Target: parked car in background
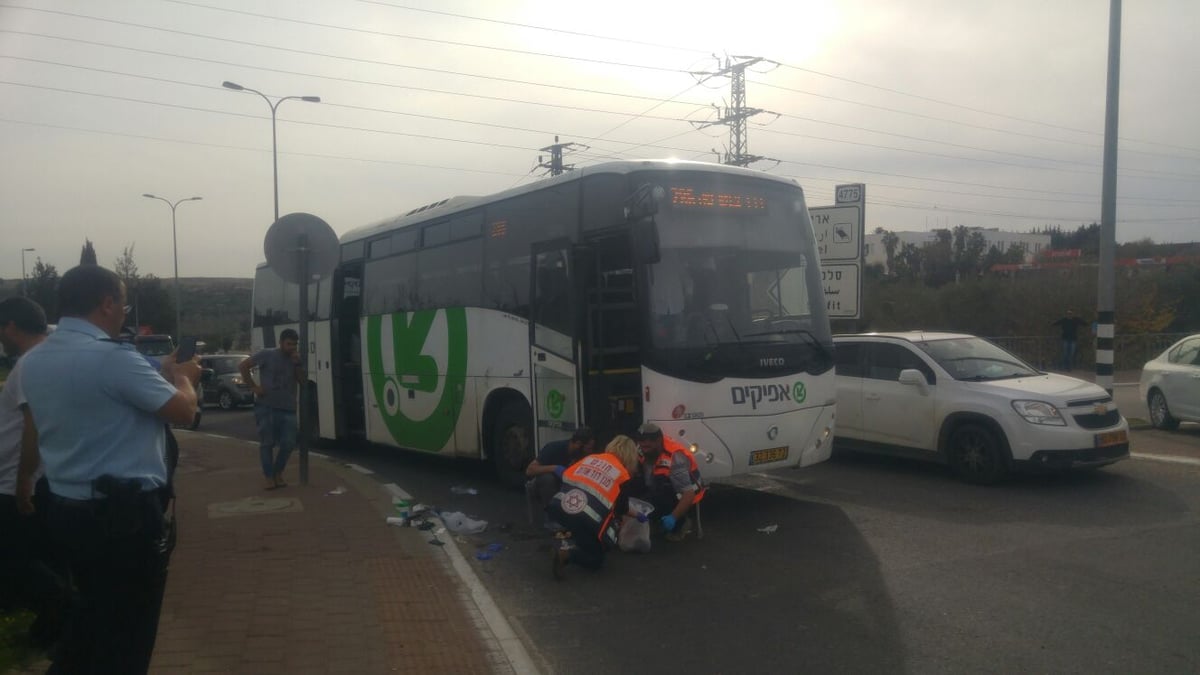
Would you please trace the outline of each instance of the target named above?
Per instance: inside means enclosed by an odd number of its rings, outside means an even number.
[[[1181,421],[1200,422],[1200,333],[1180,340],[1143,366],[1139,390],[1148,407],[1151,423],[1157,428],[1167,430],[1177,429]]]
[[[132,339],[135,347],[139,352],[151,357],[160,357],[170,354],[175,348],[174,341],[170,335],[156,334],[148,335],[134,335]]]
[[[244,381],[238,369],[239,364],[249,355],[241,354],[211,354],[200,356],[200,364],[203,369],[198,394],[201,404],[215,404],[224,409],[229,410],[241,405],[253,404],[254,398],[253,391]]]
[[[1095,384],[1064,375],[1041,372],[995,344],[970,334],[906,332],[834,335],[837,382],[837,413],[834,448],[879,452],[948,463],[964,481],[994,484],[1015,468],[1060,469],[1103,466],[1129,457],[1128,425],[1109,393]]]

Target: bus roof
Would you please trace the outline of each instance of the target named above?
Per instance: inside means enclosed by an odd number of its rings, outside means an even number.
[[[750,176],[796,185],[794,180],[740,167],[704,162],[677,160],[622,160],[602,163],[585,167],[526,185],[485,196],[456,196],[416,208],[401,215],[347,231],[340,239],[343,244],[365,239],[380,233],[427,221],[432,217],[448,216],[481,204],[496,202],[557,184],[576,181],[590,175],[606,173],[628,174],[636,171],[653,170],[684,170],[716,172]]]

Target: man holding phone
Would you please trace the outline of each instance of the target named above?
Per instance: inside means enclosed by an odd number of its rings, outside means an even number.
[[[158,372],[131,345],[117,340],[127,315],[125,283],[113,272],[96,265],[81,265],[66,272],[59,281],[58,300],[62,316],[57,331],[23,357],[21,367],[24,419],[17,499],[22,512],[33,512],[31,477],[40,457],[50,489],[46,515],[50,534],[67,557],[81,601],[79,611],[72,615],[56,672],[146,673],[153,650],[170,554],[164,512],[168,497],[164,422],[188,424],[197,407],[194,386],[200,375],[199,363],[164,356]]]
[[[273,489],[287,486],[282,474],[297,440],[297,407],[298,385],[303,382],[304,372],[298,349],[299,336],[294,329],[285,329],[279,334],[279,348],[261,350],[244,360],[239,366],[240,375],[255,393],[255,416],[260,442],[260,457],[264,479],[264,489]],[[259,382],[255,381],[251,372],[256,366],[259,371]],[[273,453],[278,445],[278,454]]]

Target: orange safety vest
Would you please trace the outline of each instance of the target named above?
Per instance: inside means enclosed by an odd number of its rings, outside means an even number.
[[[597,538],[616,544],[616,531],[612,512],[621,487],[631,477],[618,457],[610,453],[600,453],[583,457],[563,472],[561,490],[553,497],[566,515],[584,514],[597,525]]]
[[[680,453],[687,458],[689,465],[689,476],[696,490],[693,504],[699,503],[707,491],[703,484],[698,466],[691,452],[679,442],[670,437],[663,435],[663,441],[664,451],[660,453],[652,468],[652,475],[670,482],[672,462],[675,454]]]

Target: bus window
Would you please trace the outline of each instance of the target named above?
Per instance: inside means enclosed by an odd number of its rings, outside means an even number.
[[[272,326],[283,323],[291,323],[298,320],[298,298],[295,284],[289,299],[285,291],[287,285],[272,268],[264,265],[256,271],[253,300],[253,327]]]
[[[387,237],[370,241],[369,248],[369,258],[375,259],[387,256],[391,254],[391,239]]]
[[[443,221],[424,228],[423,243],[423,247],[431,247],[446,243],[450,241],[450,221]]]
[[[431,249],[423,249],[418,255],[419,288],[421,292],[418,305],[413,309],[469,306],[480,306],[482,289],[481,271],[477,263],[481,256],[482,243],[478,238]]]
[[[627,176],[615,174],[598,174],[584,179],[582,191],[582,230],[587,231],[622,225],[625,219],[622,207],[630,193]]]
[[[342,245],[341,258],[342,261],[350,261],[360,259],[364,257],[365,242],[362,240]]]
[[[400,311],[405,311],[412,308],[418,292],[417,258],[415,253],[369,261],[366,266],[362,288],[363,315],[383,314]]]
[[[449,221],[450,229],[450,237],[452,241],[456,241],[478,236],[482,233],[483,213],[482,209],[455,216]]]
[[[419,247],[420,229],[413,227],[400,230],[391,236],[391,253],[396,254],[408,251],[413,250]]]

